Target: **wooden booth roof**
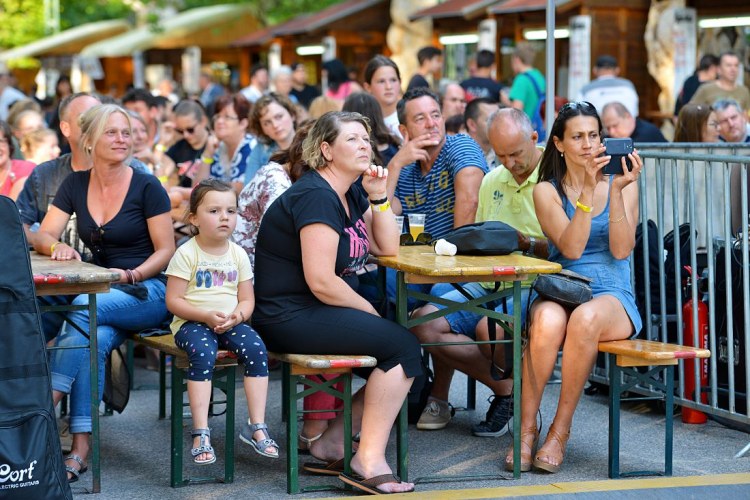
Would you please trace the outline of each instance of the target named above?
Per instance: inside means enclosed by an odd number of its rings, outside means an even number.
[[[424,18],[436,19],[462,17],[467,19],[479,16],[485,13],[487,8],[499,2],[501,0],[447,0],[447,1],[423,10],[416,12],[408,18],[413,21]]]

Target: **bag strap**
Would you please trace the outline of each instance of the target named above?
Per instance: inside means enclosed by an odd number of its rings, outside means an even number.
[[[526,76],[531,82],[534,87],[535,90],[538,98],[544,97],[544,94],[536,82],[533,77],[526,72],[527,73],[523,73],[520,75]]]
[[[505,367],[504,372],[501,376],[494,362],[494,357],[496,344],[490,343],[491,357],[490,376],[496,381],[508,379],[513,372],[513,354],[512,349],[504,349]],[[494,342],[497,337],[497,325],[496,320],[488,317],[488,334],[489,340]],[[494,300],[487,303],[487,308],[494,311],[498,304],[498,300]],[[507,308],[507,297],[502,297],[503,313],[508,315]],[[496,293],[499,288],[501,282],[496,282],[494,287],[492,293]]]

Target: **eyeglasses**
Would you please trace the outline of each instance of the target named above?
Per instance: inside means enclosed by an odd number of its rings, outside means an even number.
[[[90,244],[93,256],[96,264],[106,267],[106,253],[103,245],[104,241],[104,236],[105,230],[100,226],[99,226],[91,230],[89,237],[90,237]]]
[[[189,135],[193,135],[197,127],[197,124],[196,126],[190,127],[184,129],[176,128],[175,126],[174,131],[179,135],[185,135],[186,132]]]
[[[10,141],[7,139],[0,139],[0,145],[3,145],[7,147],[10,145]]]
[[[239,117],[235,116],[223,115],[217,115],[213,116],[212,121],[214,123],[218,122],[220,120],[238,120],[239,122]]]
[[[415,241],[413,237],[410,233],[400,234],[400,246],[425,245],[429,245],[433,238],[430,233],[425,233],[419,233]]]
[[[569,102],[564,105],[560,108],[559,113],[563,113],[569,110],[572,110],[577,108],[581,109],[594,110],[595,112],[595,107],[590,102],[586,101],[575,101],[573,102]]]

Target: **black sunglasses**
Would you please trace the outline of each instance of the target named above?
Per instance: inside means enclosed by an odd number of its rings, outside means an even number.
[[[192,135],[195,131],[196,127],[190,127],[183,130],[175,127],[174,130],[177,134],[182,135],[186,132],[190,135]]]
[[[559,113],[563,113],[569,110],[572,110],[577,108],[581,109],[594,110],[595,112],[595,107],[591,103],[587,101],[575,101],[573,102],[569,102],[564,105],[560,108]]]
[[[99,226],[91,230],[90,234],[91,250],[97,264],[106,266],[106,253],[103,245],[104,241],[104,234],[105,232],[103,228]]]
[[[405,233],[400,235],[400,246],[423,245],[428,245],[432,241],[432,237],[430,233],[423,232],[417,235],[416,242],[413,237],[410,233]]]

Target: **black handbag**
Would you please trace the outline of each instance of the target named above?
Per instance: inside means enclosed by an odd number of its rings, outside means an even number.
[[[457,253],[464,255],[507,255],[519,249],[519,235],[517,230],[507,224],[497,221],[485,221],[461,226],[449,232],[443,238],[457,247]]]
[[[572,309],[591,300],[593,296],[592,290],[590,284],[594,281],[587,277],[571,271],[563,270],[559,273],[553,274],[539,274],[532,283],[532,289],[545,299],[553,301]]]

